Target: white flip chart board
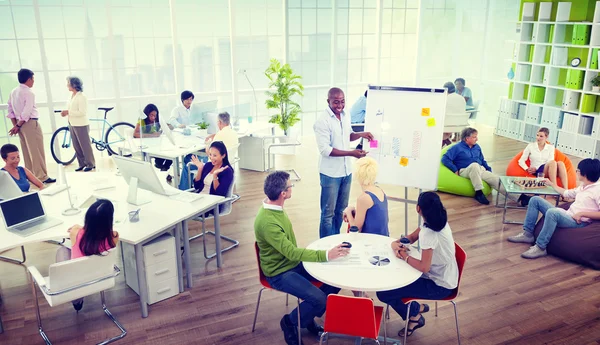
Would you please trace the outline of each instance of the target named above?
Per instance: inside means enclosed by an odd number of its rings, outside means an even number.
[[[439,89],[408,87],[369,86],[365,122],[365,131],[371,132],[375,138],[365,149],[369,156],[377,160],[379,164],[379,172],[377,182],[384,184],[388,184],[419,188],[427,190],[436,190],[440,161],[447,93],[446,89]]]

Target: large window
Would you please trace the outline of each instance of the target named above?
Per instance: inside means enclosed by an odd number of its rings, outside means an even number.
[[[66,76],[75,75],[81,78],[92,107],[115,106],[109,120],[135,122],[144,106],[151,102],[158,106],[162,117],[166,117],[178,102],[180,92],[187,89],[196,93],[196,102],[218,100],[220,108],[234,111],[238,117],[258,115],[263,120],[269,113],[264,107],[267,82],[264,72],[272,58],[287,62],[304,78],[305,96],[297,101],[303,106],[302,122],[298,128],[305,135],[311,135],[316,116],[324,109],[327,90],[334,85],[345,89],[348,108],[369,83],[398,83],[412,85],[414,81],[418,12],[418,0],[101,0],[3,0],[0,4],[0,142],[17,141],[6,136],[11,123],[5,117],[9,92],[18,85],[15,73],[22,67],[35,71],[35,92],[42,126],[48,140],[55,128],[66,125],[66,120],[52,112],[63,107],[69,95],[66,85]]]

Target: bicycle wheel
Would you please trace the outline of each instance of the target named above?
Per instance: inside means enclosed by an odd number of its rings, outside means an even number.
[[[127,128],[135,129],[135,126],[129,123],[125,122],[119,122],[110,126],[106,133],[105,137],[105,141],[109,155],[118,154],[118,149],[126,139],[125,140],[124,130]]]
[[[75,160],[76,156],[71,137],[69,128],[65,126],[58,129],[53,133],[50,144],[51,153],[54,159],[58,164],[67,165],[71,164]]]

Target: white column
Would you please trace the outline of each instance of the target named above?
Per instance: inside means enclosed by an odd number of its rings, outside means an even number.
[[[378,85],[380,81],[381,68],[381,64],[380,60],[381,58],[382,42],[382,26],[383,4],[383,0],[378,0],[376,8],[376,67],[376,76],[375,81]]]
[[[111,8],[109,2],[107,2],[105,8],[106,8],[108,27],[108,35],[111,48],[112,64],[113,84],[115,96],[115,111],[118,116],[118,121],[126,121],[129,119],[123,118],[122,109],[120,101],[121,97],[120,93],[119,74],[117,67],[115,44],[112,22],[112,17]],[[137,122],[137,113],[135,121]],[[117,122],[117,120],[114,121]]]
[[[337,0],[331,0],[332,12],[332,18],[331,23],[332,27],[331,32],[332,33],[330,55],[330,81],[329,86],[335,86],[335,68],[336,56],[337,34],[337,24],[336,26],[337,18]]]
[[[179,75],[183,70],[183,66],[179,66],[177,62],[178,61],[177,56],[178,39],[177,32],[176,17],[175,10],[176,0],[169,0],[170,17],[171,23],[171,28],[172,42],[174,79],[175,87],[175,93],[180,93],[183,89],[183,81],[179,79]],[[200,90],[194,90],[197,91],[202,91]]]
[[[235,34],[235,17],[233,9],[234,4],[234,0],[228,0],[229,22],[230,51],[231,59],[232,88],[233,104],[235,111],[235,117],[239,120],[239,116],[237,106],[239,102],[238,87],[237,76],[238,78],[237,70],[237,66],[235,52],[235,44],[234,40]],[[234,123],[236,121],[234,118]]]

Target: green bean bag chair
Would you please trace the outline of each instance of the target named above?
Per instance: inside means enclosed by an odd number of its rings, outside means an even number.
[[[458,176],[440,162],[440,168],[438,178],[438,185],[437,190],[441,192],[470,197],[474,197],[475,191],[469,179]],[[487,197],[491,192],[491,188],[484,180],[483,185],[483,192]],[[449,148],[455,144],[442,148],[441,154],[444,155]]]

